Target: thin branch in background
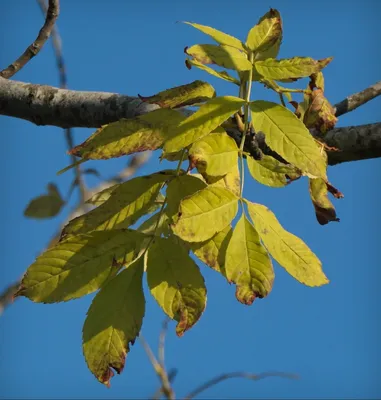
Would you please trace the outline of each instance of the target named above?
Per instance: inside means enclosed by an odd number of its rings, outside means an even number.
[[[338,117],[355,109],[373,99],[381,94],[381,80],[375,84],[357,93],[351,95],[334,106],[335,110],[336,110],[335,115]]]
[[[51,33],[53,47],[55,55],[57,66],[59,72],[60,88],[67,89],[67,78],[66,67],[63,56],[62,47],[62,42],[57,26],[53,26]],[[76,164],[74,168],[75,182],[78,187],[80,196],[80,202],[84,203],[86,195],[86,189],[81,170],[80,165]],[[74,143],[73,136],[71,128],[65,128],[64,131],[68,150],[70,150],[74,147]],[[44,15],[48,15],[49,9],[46,4],[45,0],[37,0],[41,10]],[[75,156],[71,155],[71,163],[75,164],[77,160]],[[50,8],[50,1],[49,6]]]
[[[170,320],[167,316],[163,323],[161,332],[159,338],[158,357],[159,361],[163,368],[165,368],[165,340],[168,328],[168,325]]]
[[[257,381],[269,377],[278,377],[292,379],[298,379],[298,376],[294,374],[290,374],[278,372],[272,372],[257,374],[252,374],[244,372],[233,372],[219,375],[207,381],[201,385],[184,397],[184,400],[189,400],[194,398],[204,391],[221,382],[233,378],[242,378]]]
[[[14,75],[26,65],[31,59],[37,55],[42,48],[49,37],[59,14],[59,0],[49,0],[49,6],[46,14],[46,18],[44,24],[40,30],[38,35],[35,41],[30,45],[28,47],[20,57],[6,68],[0,72],[0,76],[7,79],[12,77]]]

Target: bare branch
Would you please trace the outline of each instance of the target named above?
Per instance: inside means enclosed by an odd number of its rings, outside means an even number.
[[[233,372],[219,375],[212,379],[207,381],[201,385],[184,397],[184,400],[189,400],[194,398],[204,391],[217,384],[223,381],[233,378],[243,378],[257,381],[263,379],[267,377],[279,377],[291,379],[298,379],[297,375],[278,372],[273,372],[257,374],[252,374],[244,372]]]
[[[44,24],[41,29],[36,39],[24,52],[20,57],[6,68],[0,72],[0,76],[7,79],[13,76],[27,64],[31,59],[37,55],[49,37],[54,26],[55,22],[58,17],[59,13],[59,0],[49,0],[49,5]]]
[[[336,116],[338,117],[355,109],[378,96],[381,94],[381,80],[375,84],[371,86],[360,92],[351,95],[342,101],[336,104],[334,107],[336,110]]]

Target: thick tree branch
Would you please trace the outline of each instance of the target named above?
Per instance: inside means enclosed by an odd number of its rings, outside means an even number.
[[[44,24],[39,33],[35,41],[30,45],[28,47],[20,57],[6,68],[0,72],[0,76],[4,78],[9,78],[16,74],[19,70],[25,66],[30,60],[38,54],[49,37],[54,26],[55,22],[58,17],[59,13],[59,0],[49,0],[49,5]]]

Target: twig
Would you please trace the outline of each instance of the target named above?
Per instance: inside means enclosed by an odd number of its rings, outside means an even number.
[[[160,364],[165,368],[165,339],[168,328],[168,326],[170,319],[167,317],[164,321],[162,327],[162,329],[160,334],[159,339],[158,356]]]
[[[207,381],[188,394],[183,400],[189,400],[194,398],[204,391],[217,384],[225,380],[233,378],[243,378],[257,381],[263,379],[267,377],[279,377],[293,379],[298,379],[298,375],[276,372],[272,372],[257,374],[252,374],[244,372],[233,372],[219,375]]]
[[[41,29],[35,41],[30,45],[28,47],[20,57],[6,68],[0,72],[0,76],[7,79],[14,75],[30,61],[33,57],[37,55],[49,37],[59,13],[59,0],[49,0],[49,6],[44,24]]]
[[[375,84],[371,86],[360,92],[353,94],[349,96],[345,99],[335,105],[334,107],[336,111],[335,115],[338,117],[355,109],[378,96],[381,94],[381,80]]]
[[[63,56],[62,47],[62,42],[57,26],[53,26],[51,33],[53,47],[55,55],[57,67],[59,72],[60,88],[65,89],[67,88],[67,78],[66,67]],[[86,189],[81,170],[80,165],[76,165],[74,168],[75,182],[78,187],[80,196],[80,202],[84,203],[86,195]],[[65,128],[64,131],[68,150],[70,150],[74,147],[74,143],[73,136],[71,128]],[[46,4],[45,0],[37,0],[38,3],[43,14],[46,15],[49,13],[49,9]],[[71,154],[70,158],[73,165],[77,160],[75,156]]]

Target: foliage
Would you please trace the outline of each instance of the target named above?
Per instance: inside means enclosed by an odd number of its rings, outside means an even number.
[[[177,322],[176,332],[180,337],[197,322],[205,309],[207,291],[202,273],[191,254],[224,277],[228,282],[236,285],[236,299],[244,304],[251,305],[255,299],[266,297],[272,289],[275,276],[271,257],[298,281],[308,286],[320,286],[328,283],[319,260],[302,240],[286,231],[268,208],[243,197],[245,161],[252,177],[260,183],[274,188],[283,187],[303,176],[310,181],[310,193],[320,224],[338,220],[327,194],[336,190],[328,183],[325,147],[313,138],[309,130],[313,128],[323,132],[336,123],[331,106],[324,96],[324,79],[321,71],[332,59],[317,60],[307,57],[276,59],[282,38],[282,21],[278,11],[270,9],[249,32],[245,42],[210,27],[188,22],[186,23],[212,37],[218,44],[198,44],[184,49],[187,55],[186,66],[198,68],[239,87],[238,95],[218,97],[210,83],[198,81],[163,91],[153,96],[139,97],[144,101],[162,107],[143,116],[111,123],[100,128],[84,142],[71,150],[70,154],[80,157],[81,161],[113,158],[149,150],[162,149],[161,157],[178,164],[175,169],[160,171],[115,185],[97,194],[87,201],[93,210],[72,220],[63,230],[58,244],[47,250],[29,267],[18,293],[36,302],[50,303],[71,300],[99,290],[89,310],[83,329],[83,348],[88,367],[101,383],[109,385],[114,370],[118,373],[122,372],[129,347],[139,333],[143,321],[145,304],[141,280],[146,276],[150,293],[168,316]],[[33,200],[25,215],[38,218],[54,216],[62,204],[57,191],[49,190],[49,195]],[[259,82],[279,95],[280,103],[251,99],[252,82]],[[293,82],[305,77],[311,77],[307,89],[290,89],[280,86],[278,82]],[[246,150],[246,141],[254,142],[263,134],[267,146],[258,149],[256,158]],[[198,107],[195,112],[187,116],[180,109],[185,106]],[[299,103],[291,99],[293,93],[303,93],[303,100]],[[284,96],[295,107],[295,113],[286,107]],[[214,69],[209,65],[229,69],[230,73]],[[189,163],[186,171],[181,168],[187,159]]]

